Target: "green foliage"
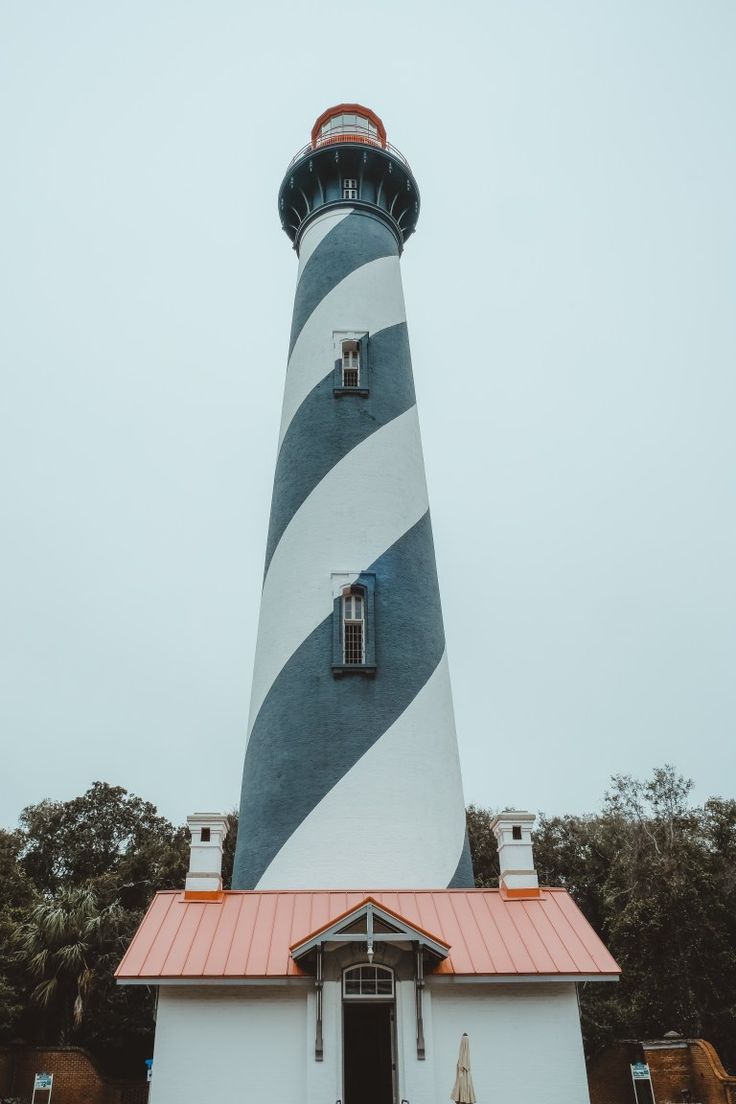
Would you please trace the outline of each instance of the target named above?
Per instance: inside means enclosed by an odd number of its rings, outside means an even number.
[[[492,888],[498,885],[499,869],[496,840],[491,828],[494,813],[490,810],[483,809],[471,804],[466,811],[466,823],[475,879],[475,883],[478,888]]]
[[[686,1035],[706,1037],[717,1046],[725,1062],[736,1068],[736,891],[736,801],[713,797],[701,807],[689,804],[693,784],[666,765],[645,781],[622,775],[613,778],[599,814],[540,817],[534,840],[535,864],[542,884],[566,887],[624,970],[619,985],[587,984],[582,993],[583,1030],[588,1053],[620,1037],[656,1038],[672,1028]],[[491,812],[470,806],[467,819],[477,885],[497,885],[498,868]]]
[[[624,970],[618,986],[587,985],[583,995],[584,1033],[590,1050],[618,1037],[659,1037],[672,1028],[685,1035],[706,1037],[716,1045],[727,1064],[736,1063],[733,1039],[736,1026],[736,885],[733,862],[736,855],[736,802],[715,798],[698,807],[688,803],[693,784],[665,765],[644,782],[628,776],[614,776],[600,814],[594,816],[542,818],[535,840],[535,855],[542,882],[566,886]]]
[[[156,890],[182,885],[187,867],[188,842],[185,828],[175,828],[164,818],[159,816],[154,805],[124,790],[96,781],[84,795],[66,802],[46,800],[22,810],[20,821],[25,840],[21,867],[40,892],[51,893],[66,885],[93,885],[103,898],[121,900],[129,908],[144,907]]]
[[[617,1037],[658,1037],[671,1028],[715,1042],[727,1065],[736,1066],[736,918],[736,801],[716,797],[697,807],[690,803],[692,784],[665,765],[644,781],[627,776],[614,777],[599,814],[541,817],[535,835],[535,860],[542,884],[565,886],[624,969],[621,984],[588,984],[582,992],[583,1030],[589,1053]],[[117,987],[112,974],[156,890],[183,886],[188,862],[188,832],[159,816],[154,806],[119,787],[97,782],[82,796],[67,802],[44,801],[22,811],[20,829],[0,833],[0,1041],[21,1037],[36,1043],[72,1042],[88,1047],[112,1074],[140,1077],[143,1059],[152,1053],[153,995],[144,987]],[[478,886],[497,885],[498,865],[491,811],[470,805],[466,818]],[[230,884],[238,815],[232,812],[223,857],[223,883]]]
[[[227,816],[227,821],[228,827],[223,846],[222,875],[224,889],[231,889],[231,884],[235,853],[236,840],[238,828],[238,810],[232,810]]]
[[[19,859],[24,843],[23,834],[19,831],[10,832],[0,829],[0,885],[2,889],[0,896],[0,1043],[13,1039],[29,997],[29,984],[23,968],[16,960],[13,949],[13,941],[16,930],[37,899],[35,888],[21,868]]]
[[[101,907],[95,892],[86,886],[61,888],[53,897],[44,898],[32,907],[27,919],[19,924],[14,934],[17,957],[34,983],[30,999],[42,1009],[60,1044],[67,1045],[72,1041],[72,1032],[83,1023],[93,989],[122,954],[122,909],[116,904]]]
[[[44,800],[23,810],[17,832],[0,832],[0,874],[5,893],[0,905],[0,1040],[21,1037],[32,1043],[87,1045],[112,1074],[133,1076],[141,1074],[143,1059],[151,1054],[153,1031],[153,998],[146,989],[132,991],[115,985],[114,971],[156,890],[183,886],[188,863],[188,832],[158,815],[155,806],[121,788],[97,781],[81,796],[65,802]]]

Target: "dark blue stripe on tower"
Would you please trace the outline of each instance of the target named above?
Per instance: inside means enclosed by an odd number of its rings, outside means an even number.
[[[366,570],[375,576],[375,628],[377,673],[373,679],[352,675],[335,682],[331,670],[332,642],[332,616],[325,619],[298,648],[274,682],[256,718],[246,752],[233,888],[253,889],[279,850],[310,812],[409,706],[442,659],[445,643],[429,511]],[[396,846],[412,846],[407,825],[407,837]]]
[[[290,356],[297,339],[308,318],[326,295],[354,270],[380,257],[398,256],[398,244],[391,230],[381,221],[364,212],[354,211],[328,232],[309,258],[303,270],[296,289],[289,349]]]
[[[304,400],[289,426],[277,460],[266,552],[266,572],[279,540],[291,519],[310,493],[332,468],[349,452],[373,433],[412,407],[415,401],[407,327],[404,322],[378,332],[370,337],[370,392],[368,396],[348,395],[337,398],[333,395],[334,372],[327,374]]]
[[[475,884],[469,840],[467,830],[466,831],[463,849],[455,872],[449,883],[448,888],[473,888]]]

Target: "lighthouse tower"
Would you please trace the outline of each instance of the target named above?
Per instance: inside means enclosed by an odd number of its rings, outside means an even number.
[[[289,165],[279,193],[279,216],[299,258],[283,407],[266,554],[233,883],[235,889],[349,888],[370,886],[426,888],[473,886],[473,877],[466,840],[464,808],[441,610],[400,271],[400,255],[419,218],[419,191],[406,159],[388,143],[383,123],[370,109],[344,103],[321,114],[308,142]]]
[[[463,1095],[450,1088],[471,1047],[477,1099],[536,1104],[589,1104],[576,987],[581,982],[617,980],[619,969],[565,890],[540,886],[532,855],[532,813],[507,809],[494,820],[500,871],[498,888],[473,889],[441,612],[400,277],[399,256],[418,219],[419,197],[413,174],[372,111],[345,103],[318,118],[309,144],[290,164],[278,195],[281,221],[299,256],[299,268],[267,549],[233,883],[223,889],[222,858],[228,818],[208,811],[190,816],[190,866],[183,889],[159,890],[116,972],[120,984],[155,986],[158,993],[150,1104],[193,1104],[232,1097],[288,1103],[429,1104]]]

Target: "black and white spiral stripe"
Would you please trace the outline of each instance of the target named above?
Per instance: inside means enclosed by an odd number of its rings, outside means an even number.
[[[326,212],[307,229],[302,242],[262,597],[233,884],[235,888],[426,887],[473,884],[465,836],[464,810],[441,612],[396,241],[386,224],[361,211],[342,209]],[[365,571],[375,575],[376,678],[333,678],[331,667],[334,572],[355,580]],[[334,331],[370,333],[371,381],[369,398],[334,400],[333,391]]]

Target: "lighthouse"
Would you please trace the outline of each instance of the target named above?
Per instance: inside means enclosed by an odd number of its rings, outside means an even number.
[[[189,1104],[240,1097],[289,1104],[435,1104],[448,1099],[470,1041],[478,1100],[589,1104],[576,986],[617,980],[619,968],[564,889],[540,886],[533,855],[533,813],[506,809],[493,820],[500,870],[498,888],[473,888],[438,584],[400,274],[400,256],[418,221],[419,195],[414,175],[372,110],[344,103],[319,116],[308,144],[290,163],[278,194],[280,220],[298,255],[299,263],[266,556],[232,889],[225,889],[222,866],[229,819],[216,811],[189,816],[190,864],[183,888],[158,891],[115,974],[120,984],[155,987],[157,1000],[150,1104]]]
[[[296,889],[311,886],[467,887],[473,885],[442,616],[400,269],[401,252],[418,223],[419,189],[405,157],[389,143],[381,118],[359,104],[341,104],[322,113],[313,127],[309,144],[292,159],[278,194],[279,217],[299,260],[263,582],[233,881],[234,889]]]

